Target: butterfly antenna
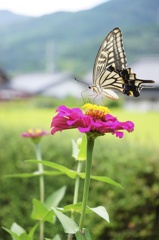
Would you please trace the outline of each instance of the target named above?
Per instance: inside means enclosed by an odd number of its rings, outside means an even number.
[[[87,85],[90,90],[91,88],[91,87],[88,83],[78,80],[75,76],[74,79],[75,80],[79,83],[81,83]],[[84,96],[83,93],[89,90],[87,89],[81,92],[81,96],[84,102],[85,102]]]
[[[75,80],[79,83],[82,83],[86,85],[90,88],[90,85],[87,83],[77,79],[75,76],[74,79]]]

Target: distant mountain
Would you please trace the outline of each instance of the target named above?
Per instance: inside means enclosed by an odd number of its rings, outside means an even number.
[[[21,15],[13,14],[12,12],[5,10],[1,10],[0,13],[0,27],[6,27],[11,24],[16,24],[14,23],[19,22],[27,19],[31,17],[29,17]]]
[[[98,49],[105,36],[115,27],[120,27],[123,33],[124,43],[129,63],[142,55],[146,55],[159,54],[159,0],[135,0],[131,1],[123,0],[111,0],[89,10],[76,12],[77,13],[67,12],[59,12],[39,17],[26,17],[22,18],[12,14],[13,20],[11,22],[8,14],[8,21],[6,21],[0,25],[0,63],[4,65],[8,70],[14,72],[34,71],[46,69],[45,68],[47,62],[48,68],[53,62],[57,68],[70,71],[77,75],[84,73],[93,68],[94,60]],[[0,12],[0,23],[4,18],[4,13]]]

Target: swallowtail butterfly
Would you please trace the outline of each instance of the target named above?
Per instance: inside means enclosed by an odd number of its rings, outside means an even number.
[[[131,68],[127,68],[127,64],[126,55],[124,49],[121,30],[118,28],[114,28],[105,38],[103,42],[100,47],[95,60],[93,71],[93,85],[89,86],[98,96],[103,94],[107,97],[113,99],[119,99],[118,95],[113,91],[111,89],[117,90],[129,96],[138,97],[142,88],[147,86],[142,84],[153,83],[155,82],[152,80],[144,80],[136,78],[136,74],[131,72]]]

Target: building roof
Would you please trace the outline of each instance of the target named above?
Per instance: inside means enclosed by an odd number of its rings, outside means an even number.
[[[80,97],[81,92],[83,88],[82,84],[80,85],[76,82],[72,76],[66,73],[31,73],[29,74],[24,74],[16,77],[12,79],[11,83],[11,87],[14,89],[25,91],[30,94],[32,95],[36,94],[40,94],[48,96],[53,96],[61,98],[71,95],[72,96]]]
[[[9,77],[4,69],[0,67],[0,86],[1,84],[5,84],[9,83]]]
[[[155,81],[155,85],[158,85],[159,87],[159,56],[152,56],[150,57],[143,57],[141,58],[137,61],[131,65],[132,71],[133,72],[137,74],[137,78],[142,79],[149,80],[153,80]]]

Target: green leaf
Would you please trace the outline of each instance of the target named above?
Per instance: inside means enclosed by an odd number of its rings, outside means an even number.
[[[82,140],[80,144],[79,145],[79,151],[78,155],[77,160],[81,161],[85,160],[84,161],[86,160],[86,156],[87,150],[86,151],[87,145],[87,139],[85,134],[83,134]]]
[[[72,212],[73,211],[74,212],[81,213],[82,207],[82,202],[81,202],[74,204],[70,204],[64,207],[62,212]],[[86,213],[91,213],[92,212],[87,206],[86,211]]]
[[[32,173],[27,173],[13,174],[6,175],[5,177],[12,178],[26,178],[35,177],[43,175],[47,175],[51,176],[49,175],[54,176],[60,175],[63,174],[57,171],[45,171],[42,173],[37,171]]]
[[[43,220],[43,219],[46,215],[48,211],[45,205],[40,201],[36,199],[33,199],[33,208],[31,216],[33,219],[39,220]]]
[[[81,212],[82,204],[81,202],[74,204],[70,204],[68,205],[63,208],[63,212],[73,212],[71,211],[76,212]]]
[[[69,177],[74,179],[75,178],[76,178],[77,173],[75,171],[68,169],[70,168],[65,167],[62,165],[57,164],[52,162],[46,161],[31,160],[27,160],[27,162],[39,164],[39,163],[52,168],[56,169],[65,174]]]
[[[33,227],[31,228],[29,232],[29,236],[33,239],[34,239],[34,234],[36,230],[39,225],[39,223],[37,224]]]
[[[118,187],[122,189],[124,189],[122,185],[111,179],[107,177],[103,176],[91,176],[91,179],[98,180],[99,181],[108,183],[114,186]]]
[[[52,239],[45,238],[45,240],[61,240],[60,236],[58,234]]]
[[[59,211],[57,209],[53,208],[52,208],[57,217],[61,223],[64,229],[65,233],[75,234],[78,230],[79,228],[77,224],[70,218]]]
[[[78,144],[76,143],[74,139],[72,139],[72,157],[76,159],[77,160],[79,152]]]
[[[55,240],[61,240],[60,236],[58,234],[52,239]]]
[[[49,210],[48,210],[44,203],[43,203],[40,201],[36,199],[33,199],[33,208],[31,216],[33,219],[40,220],[44,222],[46,221],[52,223],[54,223],[55,219],[55,215],[53,211],[51,210],[53,209]]]
[[[20,174],[10,174],[5,176],[5,177],[12,178],[25,178],[34,177],[37,175],[34,173],[22,173]]]
[[[90,207],[88,208],[98,215],[104,219],[108,222],[111,222],[109,220],[109,216],[107,211],[106,211],[105,207],[101,206],[99,206],[95,208],[90,208]]]
[[[13,240],[33,240],[32,236],[28,235],[24,229],[19,225],[17,223],[13,223],[10,230],[6,228],[3,228],[12,236]]]
[[[43,174],[41,174],[41,175],[47,175],[47,176],[59,176],[59,175],[63,175],[64,174],[58,171],[44,171]],[[40,174],[39,174],[40,175]]]
[[[92,240],[89,230],[84,228],[84,232],[85,238],[87,240]]]
[[[79,240],[92,240],[89,230],[84,228],[81,233],[81,231],[78,231],[76,234],[76,239]]]
[[[72,138],[72,155],[76,160],[81,161],[86,160],[86,153],[87,141],[85,133],[84,135],[83,133],[83,137],[76,140],[78,141],[76,143]]]
[[[51,211],[50,209],[42,220],[44,223],[46,221],[51,223],[54,224],[55,222],[55,218],[56,220],[55,215],[55,214],[53,210],[51,208]]]
[[[46,199],[45,204],[48,210],[50,210],[52,206],[53,207],[57,207],[60,202],[63,198],[65,194],[66,188],[66,186],[63,187],[59,189],[53,193]]]
[[[84,234],[79,231],[75,234],[77,240],[85,240],[85,238]]]
[[[10,230],[15,233],[19,236],[23,233],[27,233],[26,232],[21,226],[14,222],[11,227]]]
[[[26,234],[28,233],[22,233],[20,236],[20,240],[32,240],[32,238],[28,235]]]
[[[108,183],[119,188],[124,189],[122,185],[111,179],[107,177],[103,176],[92,176],[92,174],[90,178],[94,180],[96,180],[102,182]],[[85,173],[79,173],[80,177],[84,179],[85,179]]]
[[[10,230],[6,228],[3,227],[4,230],[6,231],[12,236],[13,240],[20,240],[20,236],[19,236]]]
[[[104,219],[108,222],[109,222],[109,217],[108,213],[105,208],[106,207],[100,206],[99,206],[95,208],[91,208],[87,206],[86,211],[86,213],[89,213],[94,212],[95,213]],[[82,208],[82,204],[80,201],[79,203],[73,204],[68,205],[63,208],[62,212],[73,212],[71,211],[81,213]]]

